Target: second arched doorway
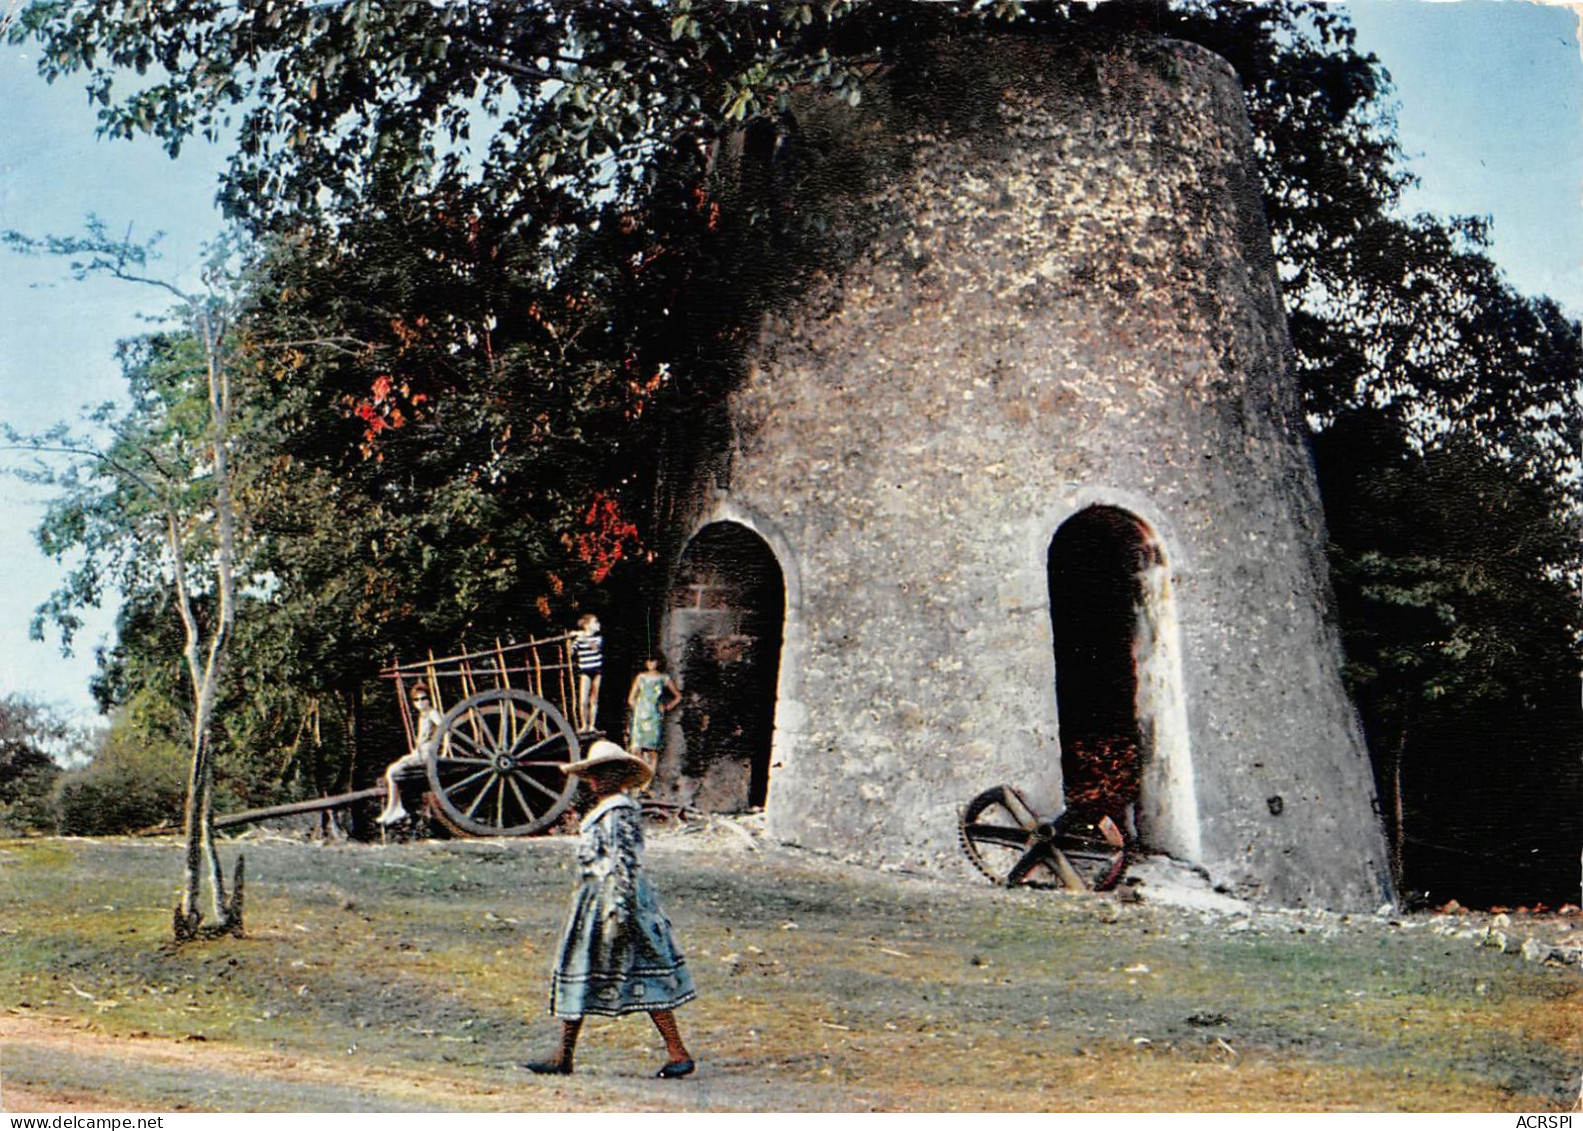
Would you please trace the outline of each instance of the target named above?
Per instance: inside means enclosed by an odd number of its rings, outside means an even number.
[[[1147,524],[1125,509],[1099,505],[1083,509],[1061,524],[1050,544],[1047,565],[1064,790],[1067,807],[1117,819],[1143,845],[1193,860],[1198,854],[1197,809],[1189,757],[1175,606],[1170,577],[1159,542]]]

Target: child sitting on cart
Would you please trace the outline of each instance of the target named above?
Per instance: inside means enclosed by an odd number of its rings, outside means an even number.
[[[385,771],[386,805],[377,820],[380,825],[388,826],[404,820],[408,815],[402,803],[397,779],[409,770],[425,767],[430,752],[438,747],[442,717],[439,711],[432,707],[428,689],[421,683],[413,687],[410,695],[417,724],[416,742],[410,752],[390,764]]]

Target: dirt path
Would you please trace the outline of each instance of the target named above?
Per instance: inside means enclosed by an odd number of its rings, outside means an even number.
[[[9,1084],[0,1064],[0,1111],[33,1113],[239,1110],[409,1111],[510,1111],[514,1112],[851,1109],[908,1110],[908,1095],[886,1086],[851,1089],[748,1070],[741,1057],[715,1055],[693,1079],[666,1083],[649,1079],[649,1065],[631,1062],[585,1066],[571,1079],[541,1079],[519,1071],[490,1084],[404,1066],[360,1067],[353,1073],[338,1059],[264,1052],[212,1042],[100,1032],[66,1016],[30,1016],[12,1012],[0,1017],[0,1044],[7,1060],[30,1067],[70,1062],[79,1084],[46,1086]],[[150,1091],[171,1096],[169,1103],[149,1102]]]
[[[0,1110],[33,1112],[185,1110],[189,1104],[151,1105],[144,1099],[150,1086],[191,1092],[195,1096],[253,1094],[261,1101],[257,1110],[279,1110],[267,1101],[293,1095],[309,1110],[314,1096],[330,1103],[326,1110],[411,1110],[468,1109],[478,1099],[464,1082],[395,1068],[361,1067],[351,1080],[344,1064],[321,1058],[281,1054],[204,1041],[159,1037],[143,1032],[115,1034],[93,1030],[89,1023],[67,1017],[30,1015],[12,1011],[0,1016],[0,1039],[7,1061],[74,1063],[77,1072],[99,1078],[93,1089],[10,1085],[0,1070]]]
[[[266,1052],[217,1043],[90,1031],[69,1018],[8,1015],[0,1019],[0,1037],[8,1059],[31,1063],[72,1061],[75,1073],[97,1080],[87,1087],[14,1086],[0,1078],[0,1110],[29,1112],[211,1110],[204,1097],[226,1097],[228,1110],[435,1111],[564,1111],[570,1094],[588,1110],[667,1110],[679,1089],[691,1089],[696,1082],[673,1085],[604,1078],[602,1090],[558,1081],[546,1084],[525,1073],[514,1083],[480,1087],[474,1082],[401,1066],[359,1066],[353,1074],[341,1060]],[[150,1089],[192,1097],[166,1105],[150,1104],[146,1098]],[[582,1074],[590,1081],[611,1075],[593,1068]]]

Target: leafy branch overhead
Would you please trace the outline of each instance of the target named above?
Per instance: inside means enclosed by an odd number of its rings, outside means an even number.
[[[721,123],[762,114],[790,85],[822,81],[844,88],[851,80],[831,63],[827,40],[852,12],[854,4],[784,5],[636,5],[610,0],[543,0],[507,5],[475,0],[444,4],[355,0],[308,5],[285,0],[243,5],[214,5],[188,0],[152,6],[133,0],[100,0],[87,4],[46,0],[26,5],[10,32],[13,42],[35,36],[47,45],[40,71],[50,80],[82,70],[108,136],[154,135],[174,157],[194,133],[236,146],[223,197],[231,211],[261,227],[290,228],[306,217],[354,215],[380,177],[397,176],[420,192],[446,193],[485,186],[496,208],[580,207],[595,192],[636,200],[666,153],[697,147],[715,137]]]
[[[374,250],[368,228],[386,221],[482,225],[481,240],[497,256],[511,240],[512,268],[553,287],[577,240],[601,222],[631,225],[633,257],[695,255],[677,215],[691,192],[702,191],[722,141],[748,121],[782,122],[793,92],[818,89],[857,103],[867,80],[906,60],[911,44],[943,35],[1103,36],[1140,32],[1197,41],[1231,61],[1246,88],[1290,310],[1299,371],[1321,419],[1363,403],[1425,399],[1445,416],[1491,425],[1537,411],[1530,441],[1511,428],[1502,442],[1526,446],[1528,462],[1554,475],[1575,446],[1576,403],[1546,357],[1565,359],[1571,325],[1552,304],[1515,297],[1483,254],[1487,234],[1479,221],[1402,220],[1393,211],[1410,177],[1395,140],[1387,79],[1376,58],[1359,54],[1343,9],[1291,0],[1267,4],[1120,0],[1102,5],[841,0],[796,4],[528,0],[521,4],[271,0],[242,5],[126,0],[36,0],[22,8],[9,37],[40,42],[45,78],[84,74],[106,134],[157,136],[173,154],[196,132],[232,145],[220,199],[253,233],[361,232],[352,245]],[[483,309],[462,325],[428,322],[443,347],[477,334]],[[1521,376],[1480,368],[1482,358],[1523,364]],[[686,355],[662,359],[682,373]]]

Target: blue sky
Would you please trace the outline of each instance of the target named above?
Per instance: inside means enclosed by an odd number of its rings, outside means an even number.
[[[1495,256],[1519,291],[1552,295],[1576,316],[1583,315],[1583,70],[1578,29],[1583,9],[1505,0],[1431,3],[1426,0],[1356,0],[1345,5],[1358,31],[1360,47],[1378,54],[1398,87],[1398,128],[1409,161],[1423,183],[1406,197],[1409,210],[1495,217]]]
[[[1520,291],[1551,294],[1575,316],[1583,315],[1583,67],[1578,26],[1583,10],[1516,0],[1354,0],[1346,5],[1358,29],[1360,47],[1378,54],[1396,81],[1400,138],[1422,183],[1408,198],[1409,210],[1490,216],[1494,219],[1495,257]],[[181,283],[193,283],[204,242],[216,236],[221,222],[211,203],[222,154],[195,143],[174,163],[152,142],[108,142],[94,137],[94,118],[80,85],[65,80],[50,88],[37,78],[29,49],[0,44],[0,229],[71,234],[91,212],[140,238],[165,231],[163,273]],[[0,251],[0,419],[27,431],[74,418],[83,404],[123,398],[114,342],[147,328],[138,316],[166,308],[159,293],[108,280],[71,283],[57,261],[23,259]],[[109,637],[111,614],[93,617],[72,658],[62,658],[56,645],[27,640],[27,621],[60,578],[60,568],[39,553],[30,535],[44,508],[40,493],[9,481],[0,492],[0,692],[22,692],[86,715],[94,646]]]

